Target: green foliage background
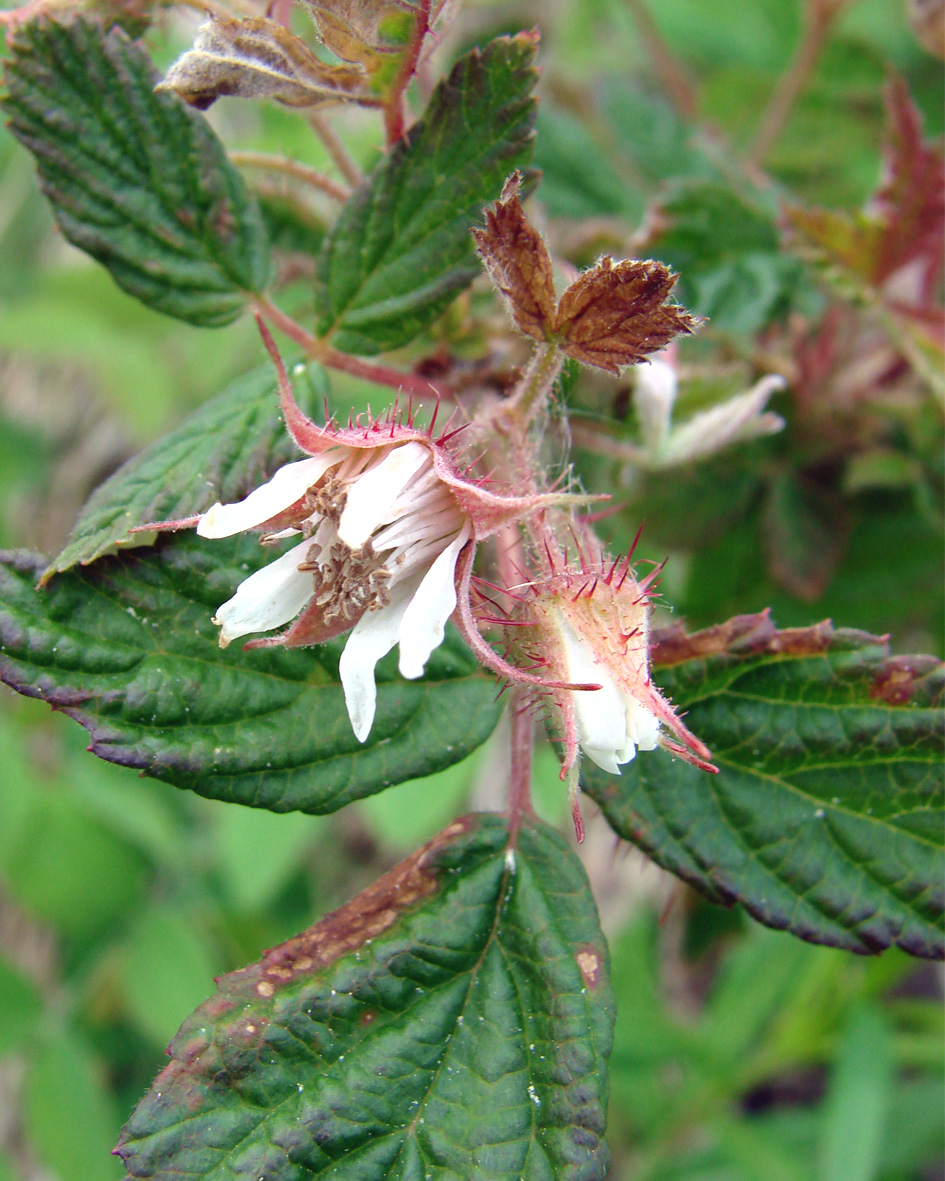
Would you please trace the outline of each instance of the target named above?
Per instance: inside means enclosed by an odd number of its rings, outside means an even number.
[[[489,788],[489,749],[437,775],[392,789],[330,817],[276,815],[196,798],[90,758],[80,729],[4,691],[0,719],[0,1108],[22,1113],[16,1124],[0,1122],[0,1180],[31,1181],[41,1166],[61,1181],[117,1180],[123,1170],[108,1153],[126,1116],[163,1062],[163,1050],[182,1020],[209,994],[211,977],[235,969],[345,900]],[[613,888],[600,868],[613,856],[606,840],[587,849],[611,938],[619,1016],[612,1062],[610,1131],[614,1178],[654,1181],[928,1181],[942,1174],[943,1122],[941,975],[894,950],[872,960],[807,945],[677,890],[667,920],[658,923],[668,885],[658,872],[619,852]],[[55,233],[27,154],[0,132],[0,545],[57,552],[85,495],[120,461],[258,362],[258,345],[244,321],[210,333],[162,318],[135,303]],[[758,445],[737,468],[726,457],[689,475],[652,476],[629,493],[647,508],[646,555],[670,558],[666,596],[694,626],[770,605],[781,627],[830,616],[844,625],[891,633],[895,650],[943,652],[938,425],[905,414],[879,454],[869,452],[843,486],[844,553],[828,571],[813,569],[799,594],[772,578],[762,542],[776,524],[801,569],[818,551],[803,535],[822,526],[803,511],[811,467],[806,441],[791,429],[772,447]],[[682,127],[651,77],[629,8],[622,0],[574,0],[546,5],[468,4],[468,41],[541,23],[543,80],[536,163],[544,172],[540,195],[550,217],[566,220],[617,218],[633,227],[670,181],[678,211],[689,201],[706,218],[702,235],[676,233],[652,251],[683,270],[684,296],[726,333],[750,338],[789,306],[817,310],[817,285],[776,247],[769,216],[746,191],[742,209],[721,184],[711,144]],[[876,184],[884,60],[906,75],[932,135],[942,132],[941,67],[916,45],[895,0],[856,0],[769,160],[773,174],[809,202],[858,208]],[[654,8],[663,35],[696,78],[701,121],[744,143],[799,34],[799,5],[791,0],[666,0]],[[221,106],[212,116],[230,146],[293,153],[317,166],[328,163],[298,117],[275,106]],[[567,811],[551,758],[541,759],[535,789],[544,818],[565,828]],[[374,160],[377,127],[359,114],[343,118],[363,164]],[[369,391],[353,379],[331,377],[333,405],[365,405]],[[153,36],[155,58],[165,62],[187,43],[186,29]],[[619,473],[583,463],[589,486],[610,485]],[[712,401],[712,388],[693,388],[683,410]],[[326,392],[326,374],[314,367],[308,376],[316,396]]]

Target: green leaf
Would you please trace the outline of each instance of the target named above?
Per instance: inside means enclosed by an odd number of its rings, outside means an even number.
[[[740,618],[690,638],[672,632],[656,647],[655,662],[671,663],[655,678],[686,716],[687,725],[708,744],[721,773],[714,777],[664,755],[639,756],[618,778],[588,767],[585,786],[617,832],[717,902],[740,902],[761,922],[809,940],[867,953],[897,945],[917,956],[941,957],[945,952],[943,937],[943,853],[942,714],[943,666],[932,657],[890,657],[887,644],[861,632],[832,629],[829,624],[777,633],[766,615]]]
[[[220,326],[236,318],[245,305],[247,292],[260,292],[268,274],[268,253],[263,224],[256,206],[209,124],[174,95],[153,93],[157,77],[144,50],[116,26],[106,34],[99,23],[78,17],[63,23],[45,18],[23,25],[11,42],[13,51],[4,72],[8,92],[3,102],[14,135],[35,155],[43,189],[66,238],[104,264],[120,286],[153,309],[200,326]]]
[[[499,1181],[603,1180],[608,1165],[603,1135],[613,1012],[606,948],[584,871],[562,836],[533,820],[511,838],[505,819],[479,814],[457,821],[351,902],[251,966],[218,980],[219,992],[186,1022],[170,1048],[172,1059],[127,1123],[118,1147],[130,1177],[182,1181],[264,1176],[269,1181],[323,1177],[411,1179],[489,1177]]]
[[[297,870],[305,852],[311,852],[322,822],[317,819],[298,814],[279,815],[238,806],[230,806],[219,810],[215,817],[214,836],[215,860],[228,897],[233,906],[247,912],[258,913],[268,906]]]
[[[777,210],[765,206],[756,194],[734,191],[729,185],[714,181],[693,180],[679,184],[658,208],[658,215],[669,227],[647,246],[650,252],[680,272],[679,295],[690,311],[710,318],[715,329],[745,335],[755,334],[796,306],[817,298],[801,261],[781,250],[776,224]]]
[[[126,463],[94,492],[84,507],[63,551],[43,574],[44,580],[79,563],[85,565],[116,549],[152,544],[153,534],[129,534],[131,527],[154,521],[182,519],[205,511],[214,501],[233,502],[270,477],[281,464],[299,457],[279,414],[275,375],[269,364],[237,380],[182,422],[179,426]],[[305,383],[297,382],[301,403],[305,407]]]
[[[507,175],[526,164],[532,151],[535,100],[530,94],[538,75],[533,65],[538,43],[533,33],[499,38],[463,56],[437,88],[424,115],[391,150],[347,202],[325,242],[319,262],[316,294],[320,335],[330,335],[339,350],[367,355],[402,346],[422,331],[480,272],[469,230],[480,218],[483,207],[498,197]]]
[[[19,691],[62,709],[88,728],[94,754],[203,795],[278,811],[328,812],[405,779],[431,774],[463,758],[485,740],[499,718],[494,685],[453,631],[431,657],[423,681],[399,680],[394,653],[379,665],[377,715],[369,738],[362,746],[352,734],[338,677],[338,662],[345,639],[313,649],[220,650],[211,616],[248,574],[272,556],[251,536],[210,543],[184,532],[148,551],[134,551],[61,574],[44,590],[33,585],[44,561],[24,552],[0,560],[0,677]]]
[[[34,1059],[27,1080],[25,1100],[25,1125],[30,1142],[40,1161],[51,1169],[60,1181],[118,1181],[122,1172],[110,1154],[119,1121],[111,1100],[106,1091],[100,1066],[83,1040],[68,1031],[48,1039]]]
[[[165,1046],[183,1018],[206,993],[206,982],[212,975],[215,965],[206,944],[185,915],[166,909],[152,909],[145,914],[134,930],[127,948],[123,982],[125,1000],[131,1017],[140,1030],[160,1047]]]
[[[872,1181],[879,1173],[881,1150],[894,1080],[894,1066],[890,1033],[881,1012],[873,1007],[865,1007],[854,1013],[844,1034],[825,1106],[821,1181]]]
[[[91,816],[80,800],[69,793],[52,790],[34,790],[27,813],[21,816],[3,866],[5,886],[14,899],[35,916],[56,926],[59,931],[77,940],[92,938],[137,901],[144,885],[146,866],[138,852]]]
[[[8,1053],[30,1043],[34,1035],[36,1025],[42,1013],[42,1000],[34,985],[4,959],[0,957],[0,1011],[3,1015],[3,1021],[0,1027],[0,1060]]]

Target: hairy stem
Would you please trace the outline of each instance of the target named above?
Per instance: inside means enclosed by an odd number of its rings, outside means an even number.
[[[532,763],[534,739],[534,721],[527,692],[522,686],[515,686],[511,691],[510,716],[511,724],[510,747],[510,766],[508,811],[510,822],[510,839],[513,845],[523,817],[533,814],[531,794]]]
[[[808,0],[804,10],[804,29],[801,39],[788,66],[780,78],[771,99],[760,120],[759,127],[748,153],[749,159],[759,164],[763,163],[782,132],[798,99],[809,79],[836,20],[846,4],[846,0]]]
[[[537,346],[523,376],[510,397],[503,406],[503,419],[514,421],[523,431],[532,418],[546,409],[553,384],[563,364],[564,356],[559,349],[556,342],[548,342]]]
[[[352,187],[356,187],[364,180],[364,176],[342,142],[338,137],[327,118],[320,111],[312,111],[307,115],[310,125],[322,141],[329,154],[341,173]]]
[[[415,374],[407,373],[385,366],[373,364],[356,357],[335,350],[324,340],[310,333],[300,324],[281,310],[265,296],[258,296],[254,302],[255,310],[302,349],[307,358],[319,361],[324,366],[362,378],[377,384],[420,397],[442,399],[451,397],[451,391]]]
[[[278,172],[304,182],[328,194],[343,203],[350,195],[350,190],[338,184],[315,169],[300,163],[288,157],[255,151],[232,151],[227,154],[229,159],[235,166],[246,167],[256,167]]]
[[[421,0],[416,6],[416,14],[410,39],[404,53],[399,70],[384,104],[385,126],[388,148],[397,142],[405,132],[405,91],[416,70],[424,41],[429,28],[431,5],[431,0]]]

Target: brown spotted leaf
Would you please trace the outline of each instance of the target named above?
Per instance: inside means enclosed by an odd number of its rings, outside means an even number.
[[[736,618],[690,636],[679,626],[652,635],[652,658],[660,688],[686,716],[686,723],[711,749],[720,773],[708,776],[680,760],[640,755],[616,777],[587,766],[585,788],[600,804],[614,830],[718,903],[740,902],[757,920],[809,940],[868,954],[895,945],[914,955],[939,958],[945,956],[945,820],[942,777],[944,665],[932,656],[891,656],[885,640],[825,623],[778,631],[766,613]]]
[[[653,260],[626,260],[617,262],[606,256],[584,273],[565,291],[559,303],[556,325],[561,349],[583,363],[599,367],[616,374],[622,366],[639,362],[651,353],[662,349],[678,335],[691,333],[698,323],[683,307],[667,302],[677,278],[664,264]]]
[[[539,340],[546,340],[555,331],[556,307],[551,261],[543,239],[527,218],[518,196],[523,178],[517,171],[511,175],[494,207],[486,210],[486,227],[472,229],[478,251],[491,278],[506,300],[518,327],[527,335]]]
[[[603,1137],[613,1013],[606,947],[584,870],[562,835],[531,819],[513,837],[504,818],[480,814],[458,820],[363,893],[301,935],[265,954],[259,963],[218,979],[218,992],[186,1021],[169,1049],[171,1059],[128,1121],[118,1148],[130,1178],[183,1181],[237,1178],[294,1181],[329,1176],[353,1178],[488,1177],[498,1181],[553,1177],[603,1181],[608,1163]]]
[[[302,41],[276,22],[259,17],[236,20],[213,18],[200,27],[193,47],[173,64],[157,89],[178,93],[189,105],[204,110],[220,97],[272,98],[286,105],[301,107],[323,102],[356,99],[363,96],[364,71],[359,67],[321,62]]]

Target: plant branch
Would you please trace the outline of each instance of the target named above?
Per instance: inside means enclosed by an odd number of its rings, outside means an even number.
[[[405,132],[405,91],[416,70],[425,37],[429,30],[431,6],[431,0],[420,0],[416,7],[416,15],[410,39],[404,53],[399,70],[384,103],[385,126],[388,148],[397,142]]]
[[[311,126],[322,141],[329,154],[341,173],[352,187],[356,187],[363,181],[364,176],[342,142],[338,137],[327,118],[318,110],[309,112],[308,119]]]
[[[303,164],[288,157],[255,151],[230,151],[227,156],[234,165],[244,167],[256,167],[278,172],[313,186],[342,202],[346,201],[350,195],[350,190],[338,184],[315,169]]]
[[[808,0],[804,9],[804,27],[801,39],[788,66],[781,76],[770,101],[761,118],[758,130],[748,152],[748,159],[762,165],[782,132],[798,99],[810,77],[832,29],[847,0]]]
[[[696,89],[684,67],[673,54],[665,42],[651,13],[643,0],[626,0],[638,27],[641,37],[658,79],[679,115],[686,121],[691,121],[696,113]]]
[[[265,296],[257,296],[254,301],[255,310],[302,349],[308,359],[316,360],[326,367],[422,398],[448,399],[452,397],[451,391],[418,375],[371,363],[354,356],[340,352],[330,346],[327,341],[310,333],[300,324],[281,310]]]

